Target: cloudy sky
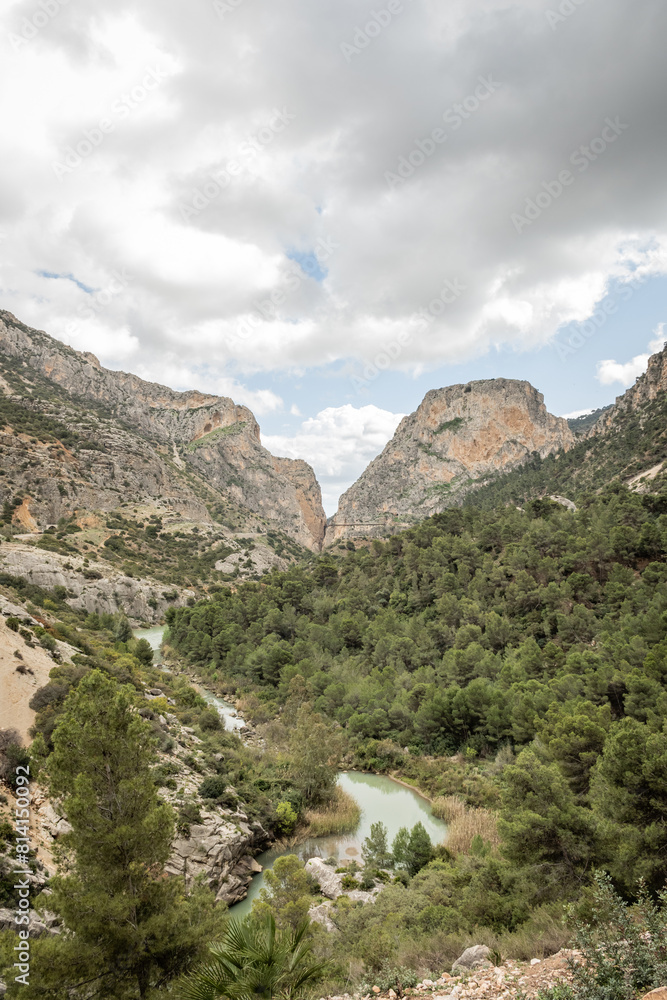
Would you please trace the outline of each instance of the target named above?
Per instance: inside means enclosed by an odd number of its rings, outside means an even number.
[[[182,389],[194,387],[225,394],[254,408],[269,449],[312,461],[324,487],[328,510],[431,387],[495,376],[526,378],[542,390],[551,412],[566,414],[605,404],[630,385],[662,342],[667,313],[667,59],[667,6],[663,0],[435,0],[195,0],[3,0],[0,27],[0,306],[79,349],[93,350],[104,364]]]

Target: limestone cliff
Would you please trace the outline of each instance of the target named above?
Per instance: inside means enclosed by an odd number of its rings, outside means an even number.
[[[655,400],[663,397],[667,389],[667,344],[661,351],[651,356],[645,373],[637,378],[636,382],[622,395],[616,398],[615,404],[607,409],[589,431],[587,436],[590,437],[611,432],[622,427],[630,414],[642,410]]]
[[[341,498],[338,511],[327,528],[325,545],[330,545],[341,539],[387,535],[395,526],[404,527],[455,504],[477,483],[520,466],[536,452],[543,457],[561,449],[569,449],[575,440],[566,420],[548,414],[541,394],[526,381],[496,379],[480,381],[429,391],[415,413],[403,419],[394,436],[379,457],[373,460],[357,482]]]
[[[227,398],[194,392],[178,392],[130,374],[104,369],[93,354],[77,352],[40,331],[29,329],[8,312],[0,311],[0,390],[7,401],[14,401],[69,430],[72,445],[59,434],[26,434],[5,415],[0,448],[10,479],[0,485],[3,501],[23,490],[30,493],[27,530],[41,529],[78,509],[110,511],[129,501],[137,504],[148,498],[164,500],[185,520],[210,522],[210,507],[215,506],[242,531],[280,530],[304,548],[319,549],[325,526],[320,490],[312,470],[306,463],[274,458],[261,444],[259,427],[251,411]],[[13,493],[1,488],[12,485]]]

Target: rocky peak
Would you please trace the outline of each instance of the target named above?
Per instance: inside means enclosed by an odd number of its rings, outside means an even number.
[[[330,545],[340,539],[364,536],[377,537],[389,533],[393,526],[405,527],[458,502],[477,483],[521,465],[536,451],[541,457],[572,446],[575,438],[566,421],[547,413],[542,394],[526,381],[495,379],[470,382],[428,392],[416,412],[403,419],[391,441],[341,499],[338,511],[327,529],[325,544]]]
[[[96,356],[89,352],[79,352],[40,331],[31,330],[6,311],[0,311],[0,346],[4,353],[18,357],[72,395],[104,405],[140,433],[164,442],[173,441],[179,444],[187,444],[217,430],[235,425],[259,443],[260,437],[259,427],[252,412],[244,406],[238,406],[229,397],[220,397],[195,391],[178,392],[160,384],[148,382],[132,374],[103,368]]]
[[[603,413],[601,417],[593,426],[586,437],[591,437],[614,429],[621,425],[624,419],[629,413],[639,410],[663,394],[667,391],[667,343],[663,349],[650,357],[646,373],[637,378],[636,382],[622,395],[616,398],[615,404]]]
[[[90,352],[79,352],[41,332],[27,327],[8,312],[0,310],[0,355],[6,356],[16,387],[1,390],[24,398],[70,426],[75,408],[80,420],[95,415],[104,422],[97,435],[97,451],[88,451],[84,460],[66,453],[71,468],[57,490],[54,478],[63,477],[63,470],[50,467],[55,460],[53,450],[41,457],[44,475],[26,474],[20,452],[34,446],[13,436],[9,442],[17,452],[12,487],[30,491],[42,526],[55,521],[72,509],[110,510],[123,500],[169,499],[188,516],[210,520],[204,504],[220,502],[246,514],[247,530],[261,531],[261,526],[277,528],[306,548],[319,550],[326,520],[321,501],[321,492],[312,468],[304,462],[275,458],[261,444],[259,424],[250,410],[229,398],[193,391],[179,392],[128,373],[105,369]],[[59,403],[54,402],[52,389],[32,391],[31,371],[60,389]],[[196,497],[190,471],[198,475]]]

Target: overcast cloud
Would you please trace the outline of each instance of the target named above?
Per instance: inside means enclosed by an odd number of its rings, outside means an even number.
[[[273,391],[250,391],[244,383],[252,373],[307,370],[344,361],[356,373],[389,366],[412,372],[478,356],[496,344],[528,349],[549,341],[560,325],[588,317],[610,281],[667,273],[667,133],[665,122],[667,9],[664,0],[393,0],[367,4],[354,0],[194,0],[115,0],[8,0],[1,18],[0,298],[4,308],[78,348],[94,350],[104,362],[169,384],[226,393],[264,415],[294,404]],[[306,422],[297,440],[303,457],[331,419],[350,424],[349,406]],[[601,363],[598,378],[621,382],[637,369],[638,359]],[[347,459],[330,446],[326,459],[335,480]],[[373,443],[362,406],[353,421]],[[377,415],[387,430],[401,415]],[[461,290],[455,297],[443,293],[447,281]]]

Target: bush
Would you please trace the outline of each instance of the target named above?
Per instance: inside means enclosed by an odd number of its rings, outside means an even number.
[[[661,907],[651,900],[644,886],[640,882],[638,902],[632,909],[614,892],[610,877],[603,871],[595,875],[594,890],[593,923],[576,923],[575,944],[582,954],[583,964],[571,964],[574,984],[568,993],[559,988],[539,993],[540,1000],[629,1000],[667,983],[667,890],[660,894]]]
[[[288,834],[292,833],[296,825],[298,819],[298,815],[289,802],[285,801],[281,801],[276,808],[276,827],[278,831],[284,834]]]
[[[393,966],[385,963],[373,977],[360,983],[357,988],[357,992],[365,994],[372,991],[373,986],[378,986],[381,992],[386,992],[397,987],[404,989],[415,986],[420,979],[411,968]]]
[[[227,785],[227,781],[224,777],[215,775],[206,778],[199,787],[198,792],[202,799],[217,799],[224,795]]]
[[[14,729],[0,730],[0,779],[4,780],[11,788],[16,789],[17,766],[28,766],[30,762],[30,754],[22,745],[22,739],[18,731]]]
[[[199,725],[202,730],[207,731],[213,731],[221,729],[221,722],[219,714],[215,709],[206,709],[201,714],[199,718]]]
[[[49,705],[63,701],[67,694],[69,689],[66,685],[60,684],[54,682],[50,682],[43,687],[37,690],[29,702],[29,706],[34,712],[39,712]]]

